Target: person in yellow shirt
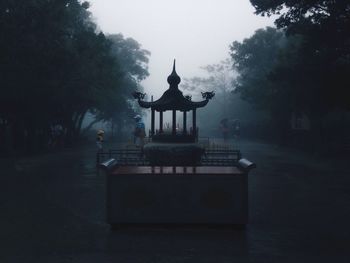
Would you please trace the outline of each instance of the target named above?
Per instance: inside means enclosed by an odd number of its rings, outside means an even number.
[[[96,145],[97,145],[98,152],[101,152],[103,149],[104,133],[105,132],[101,129],[97,131]]]

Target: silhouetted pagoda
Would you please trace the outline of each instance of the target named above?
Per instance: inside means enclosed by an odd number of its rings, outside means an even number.
[[[213,92],[201,93],[205,100],[197,102],[192,102],[189,96],[184,96],[178,88],[181,79],[175,72],[175,60],[173,70],[167,81],[170,86],[158,100],[149,102],[144,101],[145,94],[138,92],[133,94],[141,107],[150,108],[152,113],[150,137],[152,141],[144,146],[144,156],[140,157],[140,151],[133,149],[121,149],[98,153],[98,157],[105,155],[111,158],[100,164],[106,170],[106,201],[107,221],[113,228],[122,226],[124,224],[175,224],[179,225],[188,224],[243,225],[248,222],[248,174],[251,168],[255,168],[255,164],[241,157],[240,151],[227,149],[206,149],[197,143],[198,131],[196,124],[196,108],[204,107],[213,96]],[[169,124],[167,130],[163,129],[163,115],[164,111],[172,111],[172,128]],[[183,111],[184,121],[182,130],[176,130],[176,111]],[[187,111],[192,111],[193,116],[192,125],[188,132],[186,118]],[[159,124],[159,130],[155,130],[155,111],[160,113]]]
[[[198,129],[196,123],[196,109],[206,106],[209,100],[216,95],[212,92],[206,92],[202,93],[202,96],[205,100],[197,102],[193,102],[190,96],[184,96],[183,93],[177,88],[182,79],[177,75],[175,67],[175,61],[174,59],[173,72],[168,76],[167,80],[170,86],[158,100],[149,102],[143,100],[145,95],[139,92],[134,92],[133,94],[134,98],[138,100],[139,105],[144,108],[151,108],[151,124],[150,137],[152,142],[146,145],[144,151],[146,156],[152,164],[161,165],[168,164],[170,157],[171,165],[193,165],[199,161],[202,154],[204,153],[204,149],[197,144],[198,134]],[[163,112],[172,110],[172,126],[170,132],[164,131],[163,122]],[[182,131],[177,131],[176,122],[176,111],[179,111],[183,113],[183,127]],[[188,131],[187,126],[187,112],[192,111],[192,126]],[[159,112],[159,129],[155,130],[155,111]]]

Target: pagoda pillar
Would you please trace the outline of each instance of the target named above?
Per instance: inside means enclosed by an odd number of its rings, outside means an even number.
[[[160,116],[159,121],[159,133],[163,133],[163,111],[160,111],[160,113],[159,118]]]
[[[176,110],[173,110],[173,113],[172,116],[173,114],[172,118],[173,116],[172,121],[172,134],[175,135],[176,133]]]
[[[193,109],[193,114],[192,119],[193,125],[192,123],[193,130],[193,134],[196,139],[197,135],[196,122],[196,109]]]
[[[155,111],[153,108],[151,111],[151,135],[152,137],[155,133]]]
[[[185,110],[183,113],[183,134],[186,134],[187,132],[187,113]]]

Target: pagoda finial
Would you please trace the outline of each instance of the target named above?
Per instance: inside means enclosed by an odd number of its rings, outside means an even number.
[[[173,66],[173,70],[171,74],[171,75],[168,76],[167,80],[170,85],[170,88],[177,88],[178,84],[181,82],[181,78],[177,75],[176,70],[176,61],[174,58]]]

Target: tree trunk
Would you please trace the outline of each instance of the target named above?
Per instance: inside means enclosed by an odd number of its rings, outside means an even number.
[[[114,134],[115,130],[114,132],[115,126],[113,119],[111,122],[111,140],[115,139],[114,138]]]
[[[86,127],[81,131],[81,134],[83,134],[89,131],[93,125],[100,121],[99,119],[96,119],[93,121]]]
[[[86,110],[84,111],[83,111],[77,119],[75,134],[75,137],[78,138],[79,138],[79,137],[81,134],[81,129],[82,123],[87,112],[87,110]]]

